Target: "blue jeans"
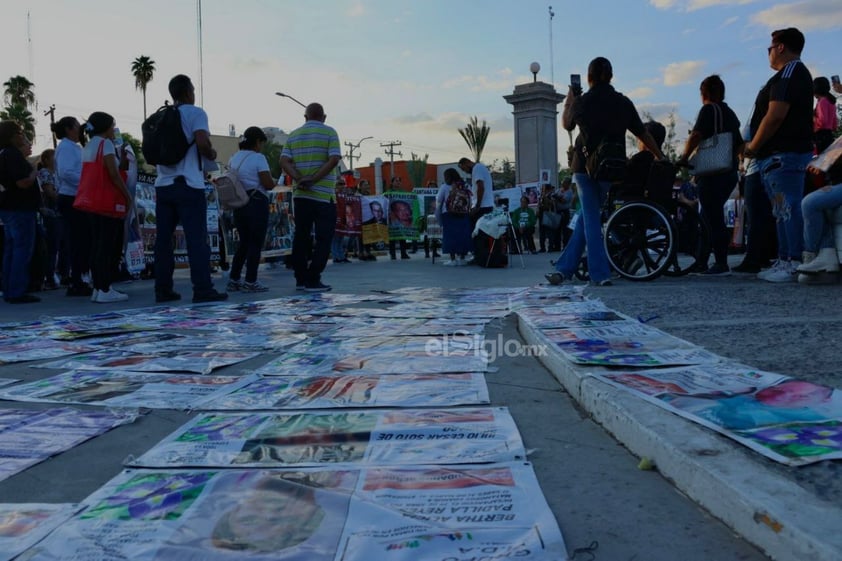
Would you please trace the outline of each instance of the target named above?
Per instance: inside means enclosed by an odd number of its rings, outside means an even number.
[[[816,253],[821,249],[835,248],[832,225],[828,215],[838,207],[842,205],[842,184],[838,184],[821,188],[804,197],[801,205],[804,223],[804,250]]]
[[[297,284],[317,284],[321,282],[321,274],[324,270],[329,256],[336,223],[336,205],[332,202],[321,202],[299,197],[294,199],[294,207],[295,229],[291,259]],[[311,234],[314,230],[316,239],[311,242]]]
[[[26,293],[29,281],[29,268],[34,249],[36,229],[36,211],[0,210],[0,218],[4,226],[4,247],[2,271],[3,275],[3,293],[6,300],[19,297]]]
[[[601,210],[608,194],[610,186],[609,182],[597,182],[585,173],[574,173],[573,180],[577,187],[581,208],[581,216],[577,221],[571,237],[560,257],[556,263],[556,270],[562,274],[566,279],[572,278],[579,265],[583,253],[586,246],[589,273],[592,280],[598,282],[609,279],[611,274],[610,266],[604,246],[601,218]]]
[[[800,261],[803,248],[803,220],[801,206],[804,188],[806,167],[812,157],[812,153],[781,153],[773,155],[758,162],[763,185],[772,203],[773,214],[775,218],[778,237],[778,254],[780,259]]]
[[[181,223],[185,236],[192,284],[194,294],[210,292],[213,288],[210,267],[210,250],[207,238],[207,203],[204,189],[196,189],[188,186],[184,183],[176,183],[172,185],[156,187],[156,238],[154,252],[155,292],[165,292],[173,289],[174,258],[173,237],[177,224]]]
[[[737,184],[737,170],[725,173],[699,177],[697,181],[702,213],[707,221],[711,235],[711,248],[717,265],[727,266],[728,245],[730,241],[724,217],[723,207],[733,191]],[[702,258],[702,264],[707,264],[708,256]]]
[[[269,213],[269,201],[267,197],[259,192],[252,191],[248,202],[244,207],[234,210],[234,222],[239,234],[239,245],[233,257],[229,278],[233,280],[240,280],[242,270],[244,263],[246,268],[245,281],[251,283],[256,283],[261,252],[265,243]]]

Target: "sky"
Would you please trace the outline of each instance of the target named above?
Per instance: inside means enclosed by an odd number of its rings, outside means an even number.
[[[772,74],[766,52],[772,30],[795,25],[805,33],[807,43],[802,57],[815,77],[842,73],[842,0],[765,1],[761,0],[580,0],[576,2],[521,0],[203,0],[201,4],[201,52],[199,47],[198,0],[0,0],[5,28],[0,37],[0,80],[22,74],[34,82],[38,102],[35,152],[51,146],[47,111],[54,103],[57,119],[70,114],[82,120],[94,110],[111,113],[122,130],[139,137],[144,101],[130,70],[132,60],[145,54],[156,62],[156,72],[146,94],[149,113],[165,102],[169,78],[180,73],[190,75],[197,87],[197,103],[207,110],[212,134],[227,135],[232,124],[239,134],[249,126],[278,127],[288,132],[303,124],[303,110],[291,100],[274,95],[279,90],[305,103],[317,101],[324,105],[328,124],[336,128],[343,143],[360,144],[355,165],[365,165],[378,157],[389,161],[382,144],[399,140],[397,160],[428,154],[430,163],[449,163],[471,154],[458,132],[475,115],[492,129],[482,159],[489,164],[515,158],[512,108],[503,98],[518,84],[531,82],[530,62],[542,65],[537,77],[565,94],[571,72],[585,76],[589,60],[602,55],[613,61],[615,88],[629,96],[640,111],[664,122],[671,111],[676,115],[678,137],[684,140],[700,107],[699,83],[706,75],[720,74],[726,85],[726,99],[743,121],[748,119],[757,91]],[[559,127],[560,162],[564,162],[568,135]]]

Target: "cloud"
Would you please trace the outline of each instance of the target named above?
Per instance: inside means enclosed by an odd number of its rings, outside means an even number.
[[[635,100],[643,99],[652,96],[655,92],[654,88],[648,87],[640,87],[625,93],[628,97]]]
[[[402,115],[394,118],[393,122],[397,124],[414,124],[429,123],[434,121],[433,117],[427,113],[420,113],[412,115]]]
[[[421,128],[429,132],[442,132],[458,134],[457,129],[465,127],[473,115],[459,112],[446,112],[434,116],[422,111],[422,113],[403,115],[390,119],[394,124]],[[513,121],[511,116],[506,115],[490,117],[478,115],[479,121],[485,120],[491,130],[491,135],[503,133],[508,135],[512,134]]]
[[[665,0],[649,0],[651,5],[658,9],[665,10],[675,8],[684,11],[690,12],[707,8],[714,6],[729,5],[741,5],[748,4],[758,1],[756,0]]]
[[[803,31],[835,29],[842,27],[842,3],[837,0],[807,0],[788,4],[779,4],[754,14],[750,20],[755,23],[771,29],[776,29],[788,27],[796,27]]]
[[[349,8],[346,14],[349,17],[362,17],[365,13],[365,6],[361,2],[357,2]]]
[[[665,86],[676,86],[693,81],[699,74],[702,69],[706,64],[704,61],[684,61],[670,64],[663,68],[663,82]]]
[[[724,21],[722,25],[720,27],[722,28],[727,27],[734,24],[735,23],[739,20],[739,16],[733,16]]]
[[[497,77],[490,77],[483,75],[464,75],[446,80],[441,87],[445,89],[464,88],[474,92],[483,91],[507,92],[512,90],[515,84],[520,83],[530,82],[531,78],[522,77],[518,78],[513,77],[513,71],[509,68],[505,68],[496,72]]]

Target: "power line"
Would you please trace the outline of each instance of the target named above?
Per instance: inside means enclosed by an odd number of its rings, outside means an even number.
[[[385,152],[390,158],[390,182],[394,177],[394,155],[402,156],[402,152],[395,152],[394,147],[403,145],[400,141],[391,141],[387,142],[381,142],[380,145],[382,147],[389,147]]]

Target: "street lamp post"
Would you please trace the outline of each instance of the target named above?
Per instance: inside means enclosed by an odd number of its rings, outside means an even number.
[[[293,101],[302,107],[306,109],[306,106],[295,98],[289,95],[282,92],[275,92],[275,95],[287,98]]]
[[[359,148],[363,141],[369,139],[373,139],[372,135],[361,139],[358,143],[354,144],[349,142],[344,143],[349,149],[347,156],[349,160],[349,167],[352,172],[354,169],[353,162],[355,158],[354,151]]]

